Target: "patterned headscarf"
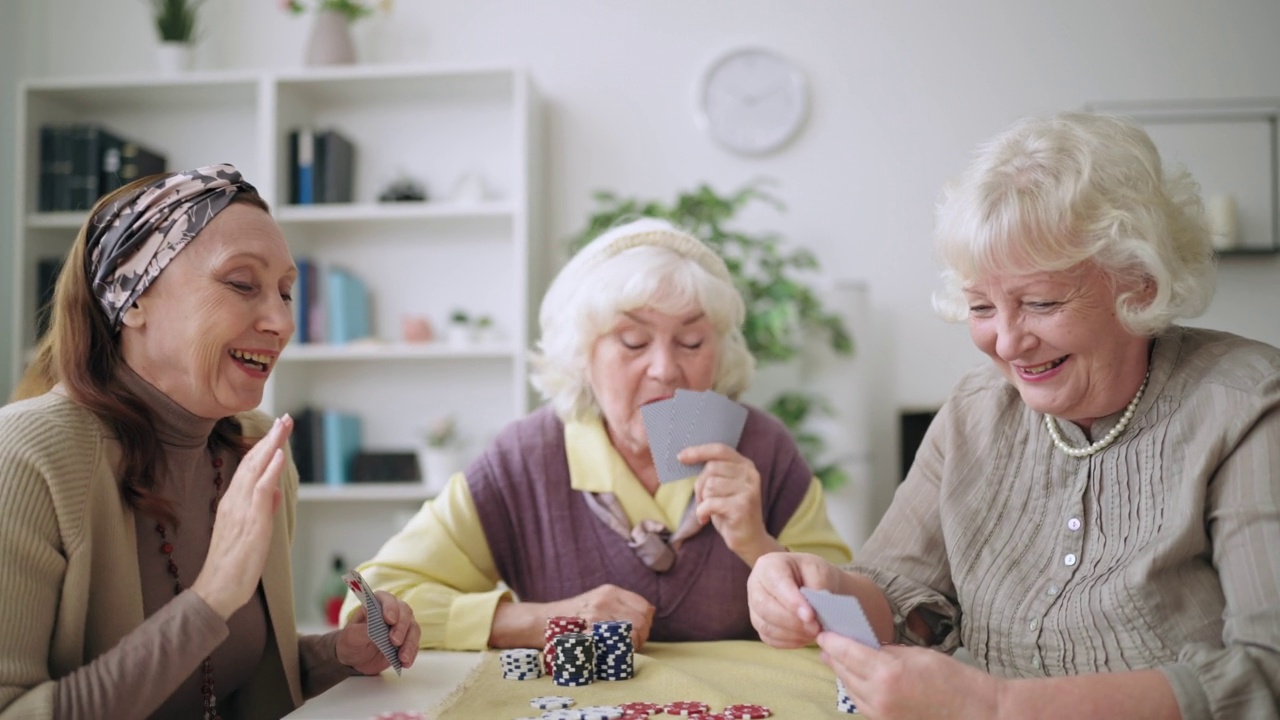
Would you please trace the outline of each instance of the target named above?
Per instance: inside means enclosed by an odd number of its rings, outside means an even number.
[[[257,192],[231,164],[217,164],[176,173],[118,199],[102,209],[91,218],[86,247],[86,272],[92,283],[92,290],[115,332],[119,331],[125,313],[171,260],[219,213],[228,206],[236,195],[243,192]]]

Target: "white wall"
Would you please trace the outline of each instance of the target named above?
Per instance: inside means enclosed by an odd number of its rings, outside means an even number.
[[[1260,96],[1280,97],[1280,4],[1272,0],[1080,0],[1069,3],[986,0],[955,3],[938,0],[397,0],[392,18],[365,20],[356,28],[361,53],[368,62],[515,63],[526,64],[547,100],[546,237],[560,240],[580,227],[595,188],[662,197],[705,180],[724,190],[761,176],[776,177],[787,213],[758,212],[746,219],[813,248],[833,275],[867,280],[873,321],[858,344],[872,372],[873,470],[882,506],[897,476],[895,415],[900,407],[937,405],[963,370],[981,360],[963,328],[938,321],[928,307],[936,273],[928,251],[933,206],[943,182],[961,169],[972,147],[1019,116],[1107,100]],[[697,74],[722,50],[745,42],[768,45],[792,57],[810,76],[814,99],[811,120],[795,143],[780,154],[760,159],[740,159],[719,149],[693,125],[692,96]],[[145,3],[134,0],[45,0],[18,38],[35,43],[38,73],[53,75],[149,71],[152,65]],[[205,5],[206,37],[200,60],[206,68],[293,67],[300,63],[308,19],[286,16],[267,0],[221,0]],[[1280,261],[1259,259],[1224,264],[1218,299],[1201,323],[1280,343],[1280,324],[1259,308],[1280,309]],[[6,94],[4,123],[11,123],[12,94]]]

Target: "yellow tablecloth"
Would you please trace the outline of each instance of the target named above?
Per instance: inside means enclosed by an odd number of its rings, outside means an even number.
[[[451,696],[427,714],[436,720],[508,719],[542,714],[528,704],[533,697],[561,694],[576,699],[576,706],[613,705],[631,701],[667,702],[681,700],[695,700],[707,703],[715,713],[730,704],[753,703],[769,706],[775,718],[796,719],[851,717],[836,710],[835,674],[820,661],[818,649],[777,650],[755,641],[721,641],[698,643],[648,643],[636,657],[636,678],[625,681],[598,681],[583,687],[557,687],[549,677],[525,681],[503,680],[498,651],[487,651],[476,668]]]

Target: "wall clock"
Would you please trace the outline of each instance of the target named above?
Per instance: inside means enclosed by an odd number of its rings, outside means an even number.
[[[729,51],[712,62],[700,79],[697,90],[696,112],[699,125],[720,144],[729,150],[746,155],[759,155],[777,150],[793,138],[802,126],[808,114],[809,90],[804,74],[789,60],[770,50],[754,46]]]

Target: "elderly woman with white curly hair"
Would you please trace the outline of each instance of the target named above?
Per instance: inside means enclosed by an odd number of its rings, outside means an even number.
[[[372,585],[408,602],[421,626],[424,648],[542,647],[547,617],[562,616],[631,621],[634,642],[755,638],[748,614],[746,584],[751,567],[764,553],[791,549],[846,563],[851,555],[828,521],[822,490],[782,423],[751,406],[737,449],[716,443],[685,448],[678,458],[687,465],[706,464],[697,476],[660,484],[640,408],[673,396],[677,390],[715,391],[735,399],[747,386],[755,366],[740,330],[745,308],[724,262],[698,239],[659,220],[643,219],[608,231],[576,254],[554,280],[540,308],[541,337],[534,381],[548,405],[509,426],[361,570]]]
[[[1105,115],[1069,113],[1022,121],[986,146],[941,206],[937,238],[947,288],[937,297],[945,315],[967,318],[973,342],[992,362],[965,375],[933,421],[907,477],[856,566],[842,570],[819,558],[770,554],[756,564],[750,582],[752,618],[764,641],[792,648],[816,640],[859,711],[878,719],[917,718],[1277,718],[1280,692],[1280,349],[1230,334],[1172,324],[1204,311],[1212,296],[1214,263],[1195,185],[1185,173],[1165,173],[1155,146],[1141,128]],[[884,646],[877,650],[820,630],[798,586],[825,588],[859,598]],[[977,669],[946,656],[959,646],[967,647]]]

